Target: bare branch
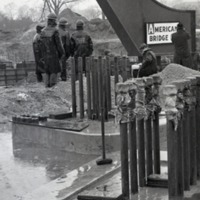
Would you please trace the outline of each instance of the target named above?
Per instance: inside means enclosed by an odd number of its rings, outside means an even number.
[[[63,6],[67,3],[63,2],[59,5],[59,11],[62,7]]]
[[[49,12],[52,12],[51,4],[49,0],[45,0],[49,10]]]
[[[44,1],[44,5],[42,11],[42,13],[44,13],[46,5],[47,5],[49,12],[53,12],[57,15],[59,15],[61,9],[65,4],[72,3],[78,1],[82,1],[80,0],[42,0]]]

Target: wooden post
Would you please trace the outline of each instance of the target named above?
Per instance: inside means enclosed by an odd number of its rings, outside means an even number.
[[[131,187],[131,193],[134,194],[138,192],[138,179],[137,174],[138,176],[137,163],[137,148],[136,125],[136,120],[134,114],[131,115],[133,115],[131,120],[129,124],[129,141],[130,159],[130,175],[131,181],[130,179]],[[135,106],[135,98],[137,86],[136,86],[135,82],[130,82],[129,95],[131,98],[131,100],[128,106],[131,110],[134,110]]]
[[[152,91],[153,79],[151,77],[147,77],[145,81],[145,91],[146,95],[145,99],[145,103],[148,109],[149,106],[148,115],[148,116],[146,120],[145,121],[145,129],[146,153],[146,166],[147,176],[153,174],[153,158],[152,151],[153,153],[152,144],[152,114],[153,114],[151,110],[152,110],[150,103],[151,103],[152,99]]]
[[[99,57],[98,73],[99,87],[98,85],[99,91],[99,104],[101,120],[101,124],[102,140],[102,159],[105,159],[106,155],[105,154],[105,134],[104,117],[105,117],[104,112],[105,112],[104,107],[104,96],[105,92],[104,90],[105,88],[103,86],[103,72],[102,59],[103,58]]]
[[[78,60],[78,65],[79,81],[79,92],[80,108],[80,119],[83,119],[84,117],[84,98],[83,83],[83,62],[82,57],[79,57]]]
[[[112,108],[112,104],[111,91],[111,81],[110,77],[111,75],[110,58],[108,57],[106,57],[106,61],[107,75],[107,100],[108,110],[109,112]]]
[[[99,83],[98,85],[99,81],[98,68],[99,64],[100,66],[100,61],[99,63],[100,59],[98,58],[96,59],[95,60],[95,78],[96,86],[95,90],[96,102],[96,118],[100,120],[100,112],[99,108],[100,110],[99,105]]]
[[[120,110],[122,111],[118,113],[117,121],[118,120],[120,128],[120,134],[121,158],[121,170],[122,190],[122,194],[125,199],[129,199],[129,172],[128,145],[128,131],[127,127],[128,123],[127,112],[128,105],[125,103],[128,101],[124,101],[126,97],[128,91],[128,87],[127,84],[123,83],[119,83],[116,85],[117,99],[117,103],[118,109],[116,110]]]
[[[190,184],[192,185],[196,185],[197,181],[197,156],[196,152],[197,154],[196,148],[197,150],[197,143],[196,138],[197,140],[196,129],[196,113],[195,109],[196,103],[196,86],[197,82],[195,77],[188,77],[187,80],[190,80],[191,84],[191,97],[192,103],[190,113]]]
[[[160,144],[159,127],[159,114],[161,110],[159,105],[158,104],[156,111],[154,112],[153,127],[153,141],[154,159],[154,173],[156,174],[160,174]],[[157,101],[155,102],[160,102],[158,101],[159,95],[159,84],[160,86],[162,81],[160,77],[161,76],[155,75],[151,76],[153,77],[154,86],[153,87],[154,92],[154,96],[153,98]]]
[[[122,71],[122,75],[123,81],[124,82],[128,79],[127,72],[127,58],[124,56],[122,59],[122,69],[121,67]]]
[[[93,104],[93,117],[91,118],[96,119],[100,118],[99,117],[99,109],[98,107],[99,103],[98,92],[99,94],[98,87],[98,69],[97,71],[98,67],[98,59],[96,58],[94,59],[93,60],[92,75],[92,88]]]
[[[87,85],[87,111],[88,119],[92,119],[91,103],[91,58],[87,57],[86,60],[86,69]]]
[[[178,117],[178,111],[176,108],[177,90],[175,86],[173,85],[168,85],[163,88],[163,93],[166,97],[165,104],[165,109],[167,120],[167,137],[168,157],[168,186],[169,200],[178,198],[179,197],[178,192],[178,177],[177,170],[178,158],[178,154],[177,149],[178,151],[177,144],[178,143],[177,136],[177,132],[178,120],[177,115]]]
[[[196,121],[197,137],[197,179],[200,180],[200,128],[199,124],[200,120],[200,76],[198,75],[199,76],[195,76],[197,80],[197,86],[196,101],[197,101],[196,104]]]
[[[107,67],[106,58],[103,58],[102,61],[102,78],[103,76],[102,81],[103,95],[104,107],[104,118],[107,122],[108,120],[108,80]]]
[[[126,63],[127,62],[126,70],[127,72],[127,77],[129,80],[132,76],[131,71],[131,66],[129,58],[127,56],[126,60],[127,59]]]
[[[190,86],[190,82],[189,80],[185,80],[185,88],[183,92],[183,94],[185,101],[184,113],[183,120],[183,146],[184,146],[183,150],[184,158],[183,156],[184,170],[184,189],[188,191],[190,190],[190,133],[190,117],[189,110],[191,106],[190,94],[189,90]]]
[[[118,57],[115,57],[114,60],[114,69],[115,83],[115,87],[116,85],[119,81],[119,70],[118,61],[119,63]],[[115,106],[117,104],[116,100],[117,92],[115,92]]]
[[[75,65],[75,59],[73,58],[71,58],[71,80],[72,96],[72,116],[75,118],[77,116],[77,112],[76,107],[77,107],[76,102],[76,80]]]
[[[91,83],[92,87],[92,108],[93,112],[92,115],[92,119],[95,119],[96,117],[96,85],[95,72],[96,68],[95,70],[96,65],[95,63],[96,61],[93,57],[92,60],[92,65],[91,69],[92,75],[92,85]]]
[[[102,62],[102,58],[100,55],[98,59],[97,69],[97,73],[98,87],[97,85],[98,91],[98,119],[101,120],[101,97],[102,99],[101,92],[101,88],[102,90],[101,85],[102,87],[101,80],[102,82],[101,77],[103,72],[102,68],[103,68]]]
[[[144,108],[145,99],[144,80],[141,78],[137,78],[139,79],[136,79],[137,88],[136,101],[136,109],[137,125],[138,149],[138,153],[139,171],[139,185],[140,187],[144,187],[146,183],[145,174],[145,146],[144,127],[144,119],[145,115],[142,114],[142,115],[139,113],[145,113]]]
[[[125,198],[129,199],[129,173],[128,152],[128,140],[127,127],[127,123],[120,123],[120,127],[121,149],[121,170],[122,188],[122,193]]]
[[[176,107],[179,113],[177,132],[177,150],[178,154],[177,161],[177,179],[178,183],[177,192],[178,196],[183,196],[184,188],[184,156],[183,152],[184,147],[183,132],[183,119],[184,109],[185,103],[183,94],[185,87],[185,82],[184,80],[181,80],[177,81],[173,81],[172,84],[176,86],[177,90],[177,96],[176,103]]]

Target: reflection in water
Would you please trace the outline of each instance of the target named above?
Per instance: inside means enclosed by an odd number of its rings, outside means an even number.
[[[65,173],[79,167],[84,164],[92,160],[97,156],[83,155],[73,153],[61,151],[57,151],[54,149],[50,149],[38,148],[34,146],[24,146],[17,144],[14,140],[12,144],[12,132],[0,133],[0,189],[1,193],[0,200],[15,200],[19,199],[27,193],[30,193],[45,184],[61,175],[60,180],[66,179],[65,181],[70,179],[71,183],[78,176],[76,175],[67,177]],[[81,167],[81,174],[85,170],[89,170],[89,166],[87,166],[82,169]],[[77,170],[77,174],[80,172]]]
[[[38,147],[30,146],[23,146],[15,143],[13,151],[14,156],[24,162],[26,162],[34,166],[35,165],[41,164],[45,166],[46,172],[47,177],[51,179],[51,180],[55,179],[60,176],[61,176],[85,163],[89,162],[91,160],[96,158],[96,156],[84,155],[71,152],[61,151],[59,151],[55,149],[50,149]]]

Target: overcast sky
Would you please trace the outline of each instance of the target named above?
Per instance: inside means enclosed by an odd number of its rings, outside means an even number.
[[[0,0],[0,11],[5,12],[3,13],[8,13],[12,10],[13,13],[13,9],[8,10],[10,9],[5,10],[6,7],[4,7],[10,3],[13,3],[12,7],[12,9],[14,4],[15,5],[14,9],[16,10],[14,11],[18,10],[18,8],[24,5],[26,5],[33,8],[39,9],[43,4],[43,0]],[[79,11],[84,9],[88,7],[94,6],[98,6],[96,0],[81,0],[80,3],[73,3],[76,5],[72,7],[72,9],[76,12],[80,12]],[[175,1],[176,0],[157,0],[163,2],[167,2],[167,6],[168,5],[170,6],[171,3]],[[181,2],[186,1],[186,0],[179,0],[179,2]],[[195,1],[193,0],[187,0],[189,1]],[[69,6],[70,8],[71,8],[71,6]],[[124,1],[126,0],[121,0]],[[68,4],[71,5],[73,4]]]
[[[21,6],[25,5],[32,6],[38,6],[38,5],[43,3],[43,0],[0,0],[0,8],[1,10],[4,9],[5,5],[9,4],[10,3],[14,3],[16,5],[16,9],[20,7]],[[80,2],[82,2],[81,4],[75,3],[77,4],[76,8],[77,6],[80,10],[81,8],[83,9],[89,6],[93,5],[97,5],[97,4],[96,0],[83,0]]]

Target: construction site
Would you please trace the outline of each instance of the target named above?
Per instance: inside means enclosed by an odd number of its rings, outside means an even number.
[[[43,82],[37,82],[34,57],[30,43],[35,33],[35,25],[21,35],[16,37],[8,34],[1,47],[0,82],[0,186],[2,200],[125,200],[195,200],[200,199],[200,103],[200,63],[198,37],[198,33],[196,25],[196,12],[192,10],[181,10],[170,8],[154,0],[129,0],[125,3],[121,0],[96,0],[105,15],[106,19],[89,20],[69,9],[61,11],[60,17],[66,17],[69,21],[69,33],[73,32],[77,20],[81,18],[94,43],[94,51],[92,56],[86,58],[86,70],[84,76],[82,58],[78,57],[78,79],[75,73],[75,59],[71,56],[67,61],[67,81],[60,81],[53,87],[47,88]],[[192,58],[191,66],[187,67],[173,62],[174,49],[169,34],[176,31],[176,27],[181,21],[191,36],[189,42]],[[141,54],[139,48],[142,43],[147,43],[156,55],[159,72],[147,77],[138,78],[134,73],[134,66],[141,62]],[[147,34],[150,26],[157,27],[158,35]],[[0,32],[0,40],[5,33]],[[103,54],[109,49],[109,55]]]

